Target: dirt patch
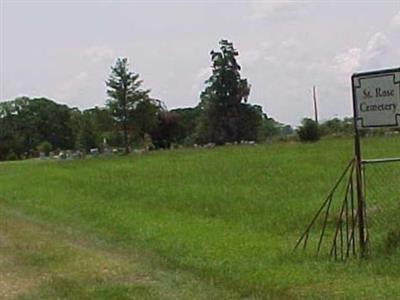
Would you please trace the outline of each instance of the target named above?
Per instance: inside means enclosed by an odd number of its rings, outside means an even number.
[[[27,278],[24,279],[12,272],[0,272],[0,298],[5,300],[10,299],[15,299],[19,296],[27,293],[34,288],[38,284],[35,280]]]

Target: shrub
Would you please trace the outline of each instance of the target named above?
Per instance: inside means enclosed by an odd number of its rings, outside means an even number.
[[[302,120],[302,124],[297,131],[300,140],[304,142],[314,142],[319,140],[320,138],[320,132],[318,123],[308,118],[306,118]]]
[[[12,149],[7,155],[6,160],[11,160],[9,161],[16,160],[18,159],[18,156]]]
[[[49,152],[53,150],[53,147],[51,143],[47,141],[44,141],[40,143],[36,148],[38,151],[44,153],[47,157],[49,154]]]

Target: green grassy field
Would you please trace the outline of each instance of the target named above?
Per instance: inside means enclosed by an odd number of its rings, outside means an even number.
[[[400,299],[400,251],[392,251],[390,255],[375,254],[365,261],[352,260],[345,263],[292,252],[296,240],[352,156],[352,139],[330,139],[315,144],[281,143],[260,146],[231,146],[212,149],[196,149],[165,151],[127,157],[92,159],[80,161],[31,161],[0,164],[0,291],[0,298],[43,299],[321,299]],[[365,157],[399,157],[400,138],[370,138],[365,143]],[[383,226],[379,232],[383,242],[387,233]]]

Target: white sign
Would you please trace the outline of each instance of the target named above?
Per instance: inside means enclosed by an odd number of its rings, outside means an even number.
[[[353,93],[353,99],[355,111],[355,118],[358,128],[394,127],[400,127],[400,68],[395,69],[354,74],[352,77]]]

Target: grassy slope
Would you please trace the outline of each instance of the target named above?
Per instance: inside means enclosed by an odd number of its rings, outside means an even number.
[[[280,144],[252,147],[225,147],[212,150],[186,150],[152,153],[148,155],[109,159],[78,161],[9,163],[0,165],[0,197],[4,207],[22,212],[44,222],[72,228],[98,236],[108,244],[137,251],[151,251],[171,268],[183,270],[241,295],[265,298],[329,297],[334,298],[392,298],[400,295],[400,286],[396,284],[400,275],[400,266],[394,263],[400,258],[397,254],[384,258],[375,257],[361,265],[354,261],[346,264],[336,263],[290,254],[296,239],[351,156],[352,140],[325,140],[317,144]],[[398,138],[374,138],[366,143],[366,156],[396,156],[400,142]],[[229,298],[233,294],[227,293],[216,298]]]

